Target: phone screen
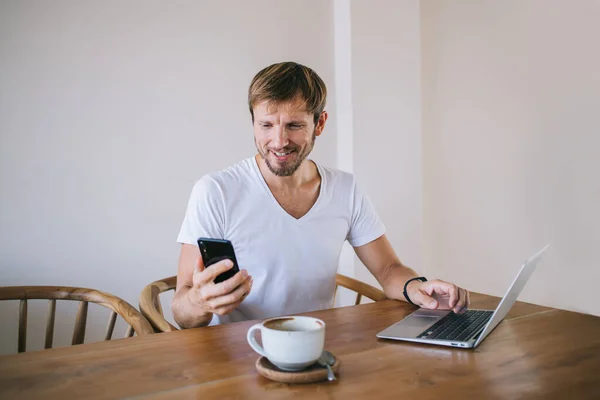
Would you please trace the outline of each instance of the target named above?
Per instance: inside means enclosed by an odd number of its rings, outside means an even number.
[[[228,240],[208,238],[199,238],[197,242],[204,264],[207,268],[216,263],[225,259],[228,259],[232,261],[234,265],[231,269],[217,276],[213,282],[218,283],[224,281],[234,276],[239,270],[239,268],[232,243]]]

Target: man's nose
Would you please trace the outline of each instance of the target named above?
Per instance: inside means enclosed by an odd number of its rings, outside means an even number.
[[[272,140],[273,147],[278,148],[276,149],[281,149],[288,145],[289,143],[288,136],[286,131],[284,127],[279,126],[274,129],[274,137]]]

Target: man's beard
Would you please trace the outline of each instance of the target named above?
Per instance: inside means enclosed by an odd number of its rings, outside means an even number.
[[[303,153],[297,153],[299,147],[294,145],[293,147],[287,146],[283,149],[284,152],[291,151],[295,153],[295,158],[284,163],[280,166],[273,165],[269,160],[268,156],[270,151],[266,149],[266,154],[256,145],[258,151],[268,168],[274,175],[283,177],[290,176],[296,171],[311,152],[314,147],[314,144],[316,139],[316,135],[313,131],[313,136],[310,145],[304,148]]]

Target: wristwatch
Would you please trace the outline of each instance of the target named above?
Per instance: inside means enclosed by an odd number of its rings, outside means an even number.
[[[426,282],[428,280],[424,277],[416,277],[408,280],[406,282],[404,286],[403,294],[406,300],[411,304],[417,306],[416,304],[412,302],[407,293],[407,287],[410,282],[417,280],[422,282]]]

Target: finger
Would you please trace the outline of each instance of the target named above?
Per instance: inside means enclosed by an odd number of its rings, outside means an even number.
[[[453,311],[458,314],[462,308],[461,304],[460,306],[461,300],[461,296],[460,289],[459,289],[457,294],[456,299],[454,302],[454,304],[450,303],[449,304],[449,308]]]
[[[244,300],[247,296],[245,294],[240,300],[232,304],[222,306],[212,310],[213,313],[219,315],[226,315],[230,313],[240,306],[240,305]]]
[[[234,290],[226,295],[214,297],[209,301],[210,307],[214,310],[234,304],[238,303],[244,300],[248,294],[251,290],[252,283],[252,278],[248,277],[245,281]]]
[[[217,309],[241,302],[248,295],[251,290],[251,278],[248,278],[232,292],[226,295],[213,298],[210,302],[211,308]]]
[[[209,298],[213,298],[226,295],[231,293],[239,286],[248,278],[248,274],[247,270],[241,270],[232,277],[224,281],[214,285],[209,286],[207,289],[207,294]]]
[[[193,278],[195,278],[197,274],[198,274],[204,270],[205,268],[202,257],[200,255],[197,259],[193,269],[193,275],[192,273]]]
[[[451,309],[455,307],[460,298],[460,294],[457,286],[453,284],[445,282],[443,282],[449,296],[448,308]]]
[[[226,259],[228,260],[223,260],[211,265],[200,272],[194,275],[194,283],[193,281],[195,287],[200,287],[209,283],[213,282],[216,277],[222,273],[227,271],[233,267],[233,261]]]
[[[204,261],[203,263],[203,259],[200,255],[197,259],[196,267],[195,272],[202,272],[205,268]]]
[[[439,302],[431,296],[424,291],[418,290],[410,295],[412,302],[424,308],[431,309],[435,309],[439,306]]]
[[[236,309],[241,303],[243,301],[239,301],[239,302],[227,306],[221,307],[219,308],[214,310],[213,313],[218,315],[221,316],[226,315],[230,313]]]
[[[461,314],[465,312],[466,310],[466,306],[467,294],[465,290],[460,288],[459,288],[458,292],[459,294],[459,298],[454,307],[453,310],[456,314]]]
[[[470,305],[470,292],[465,289],[461,289],[462,291],[462,295],[461,295],[464,299],[463,305],[461,311],[461,313],[463,313],[467,311],[469,309]]]
[[[224,315],[228,314],[237,308],[244,300],[247,296],[248,293],[250,293],[252,286],[253,281],[251,277],[249,278],[250,288],[247,294],[244,294],[241,299],[237,302],[229,305],[217,308],[214,312],[215,313],[219,315]]]

